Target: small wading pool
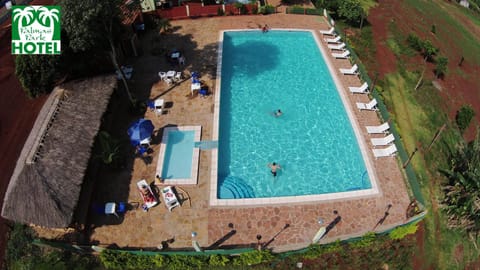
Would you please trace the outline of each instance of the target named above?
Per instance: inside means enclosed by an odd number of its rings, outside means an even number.
[[[328,59],[324,60],[324,53],[317,36],[311,30],[273,30],[266,33],[255,31],[223,31],[220,36],[217,82],[218,86],[215,103],[213,140],[218,140],[218,150],[212,152],[212,187],[211,204],[221,205],[289,202],[293,198],[297,201],[319,200],[370,195],[378,193],[373,169],[371,165],[353,113],[337,79],[331,75],[333,71]],[[276,177],[272,176],[266,164],[271,162],[278,162],[282,168]],[[273,117],[273,110],[281,109],[284,113],[279,117]]]
[[[196,184],[198,176],[199,148],[195,148],[195,142],[200,141],[201,133],[201,126],[180,126],[178,127],[166,127],[163,132],[162,142],[160,148],[156,174],[160,176],[164,181],[165,184],[179,185],[180,184]]]

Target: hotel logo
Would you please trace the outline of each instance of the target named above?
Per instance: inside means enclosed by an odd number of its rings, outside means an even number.
[[[60,54],[61,45],[60,32],[60,6],[12,6],[12,54]]]

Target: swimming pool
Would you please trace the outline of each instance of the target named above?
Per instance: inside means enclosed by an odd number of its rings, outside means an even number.
[[[214,128],[214,134],[218,133],[219,148],[212,162],[217,162],[217,166],[211,176],[217,179],[215,199],[211,194],[211,200],[222,199],[242,199],[252,203],[251,198],[275,198],[308,196],[312,199],[332,198],[331,194],[343,193],[343,196],[355,196],[376,193],[376,185],[371,179],[374,174],[370,166],[366,166],[369,160],[363,158],[358,140],[361,136],[355,131],[356,125],[349,108],[345,108],[346,101],[330,74],[331,68],[324,62],[318,39],[311,31],[281,31],[275,30],[265,34],[260,31],[225,31],[221,37],[217,78],[221,78],[219,101],[219,110],[217,116],[218,126]],[[273,177],[267,165],[272,162],[278,162],[282,168],[278,173],[277,177]],[[284,113],[279,117],[274,117],[273,110],[281,109]]]
[[[156,175],[160,175],[164,182],[164,184],[197,184],[199,154],[199,148],[195,146],[196,142],[200,141],[201,131],[201,126],[181,126],[179,127],[168,127],[164,128],[162,140],[159,153]]]

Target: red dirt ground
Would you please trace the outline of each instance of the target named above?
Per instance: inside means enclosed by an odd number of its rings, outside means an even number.
[[[43,97],[33,100],[28,99],[14,73],[14,58],[10,52],[11,33],[9,27],[0,29],[0,123],[0,151],[1,155],[0,168],[0,207],[2,206],[4,197],[9,181],[14,169],[15,165],[25,141],[32,127],[37,115],[47,98]],[[0,217],[0,268],[3,261],[6,244],[6,236],[8,229],[6,220]]]
[[[476,113],[476,124],[480,119],[480,85],[480,81],[474,74],[480,74],[480,67],[479,63],[472,63],[466,58],[460,70],[470,76],[460,76],[458,72],[450,72],[455,70],[462,56],[459,49],[456,49],[456,32],[450,29],[448,24],[441,24],[441,29],[435,36],[429,32],[425,33],[425,28],[429,29],[434,23],[432,19],[421,15],[415,9],[406,7],[403,1],[391,0],[380,1],[378,6],[370,10],[368,20],[371,24],[377,51],[377,62],[370,72],[378,72],[380,78],[396,70],[396,57],[386,44],[389,24],[393,22],[399,30],[406,34],[414,31],[418,36],[430,39],[449,60],[448,72],[443,80],[436,81],[441,85],[442,89],[439,94],[444,100],[449,115],[452,120],[462,104],[471,104]],[[424,224],[422,222],[417,233],[418,252],[412,260],[413,269],[433,269],[431,265],[426,265],[423,259],[425,252],[424,248],[425,234]],[[441,5],[472,32],[476,37],[480,37],[480,27],[474,24],[462,14],[447,7],[452,3],[436,1]],[[466,139],[471,140],[475,135],[475,125],[471,124],[465,135]],[[434,80],[433,72],[434,64],[429,64],[425,79]],[[479,262],[474,262],[467,266],[467,269],[480,269]],[[424,63],[420,56],[409,60],[419,65]]]

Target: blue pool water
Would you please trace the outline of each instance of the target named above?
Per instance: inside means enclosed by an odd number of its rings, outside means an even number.
[[[291,196],[333,193],[371,188],[370,180],[351,125],[340,97],[319,49],[311,33],[306,31],[270,31],[266,34],[259,31],[224,32],[222,67],[218,171],[218,198],[253,198]],[[282,168],[275,179],[266,165],[271,162],[278,162]],[[282,109],[283,115],[277,118],[272,115],[275,109]]]
[[[164,161],[162,171],[162,178],[167,179],[183,179],[191,177],[191,173],[192,161],[194,145],[194,139],[195,131],[189,131],[169,130],[168,133],[168,138],[166,143],[166,147]]]

